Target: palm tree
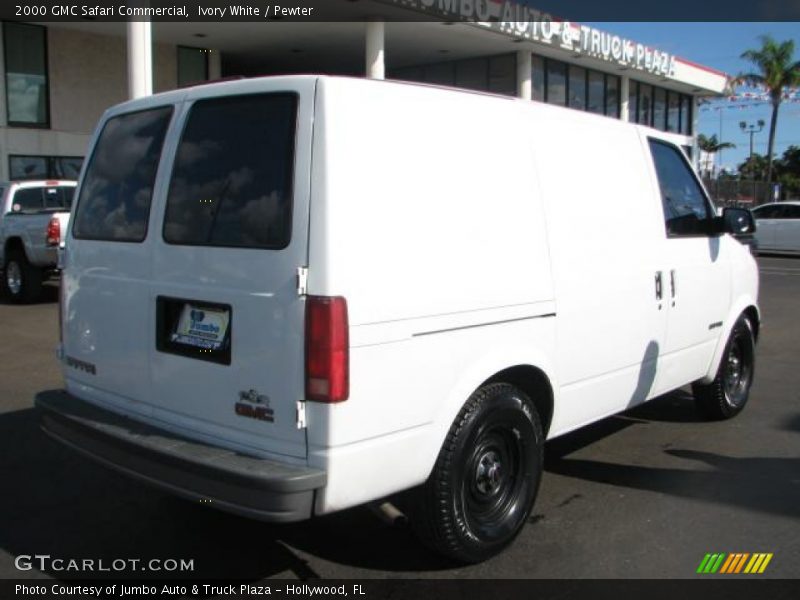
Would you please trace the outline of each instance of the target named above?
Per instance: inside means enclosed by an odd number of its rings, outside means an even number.
[[[794,61],[794,53],[795,45],[793,40],[788,40],[779,43],[769,35],[764,35],[759,38],[762,44],[760,49],[749,49],[741,54],[741,58],[747,60],[757,67],[757,71],[742,74],[737,78],[737,82],[753,86],[762,86],[766,88],[769,94],[772,107],[767,156],[768,161],[767,182],[771,181],[773,169],[773,154],[779,107],[783,98],[784,91],[788,88],[800,85],[800,61]]]
[[[700,150],[710,155],[719,153],[722,149],[735,148],[735,144],[728,142],[721,142],[720,143],[715,133],[709,137],[703,134],[699,134],[697,140],[697,144]],[[713,171],[713,157],[710,164],[706,168],[708,176],[711,176]],[[720,159],[720,170],[721,168],[721,158]],[[721,156],[721,153],[717,155],[721,157]]]
[[[722,149],[735,148],[735,144],[728,142],[719,142],[716,133],[708,137],[703,134],[699,134],[697,139],[698,147],[703,151],[709,153],[715,153]]]

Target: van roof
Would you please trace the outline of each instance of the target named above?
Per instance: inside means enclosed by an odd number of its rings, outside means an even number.
[[[113,115],[183,102],[187,97],[202,97],[208,94],[218,95],[223,90],[233,94],[258,92],[259,82],[279,82],[283,80],[288,84],[303,81],[335,80],[340,82],[351,81],[355,85],[384,85],[409,86],[476,96],[490,97],[499,101],[523,103],[532,109],[545,112],[556,111],[552,114],[562,114],[566,111],[577,119],[600,120],[616,123],[621,127],[631,127],[645,130],[649,136],[667,140],[680,144],[674,137],[686,137],[674,133],[661,131],[646,126],[611,118],[606,116],[572,109],[542,102],[533,102],[514,97],[488,92],[421,82],[413,82],[398,80],[380,80],[349,76],[314,74],[293,74],[234,79],[221,81],[219,80],[160,93],[120,103],[108,109],[103,118]]]

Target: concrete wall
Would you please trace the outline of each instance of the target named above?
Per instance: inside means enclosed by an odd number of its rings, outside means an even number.
[[[8,155],[85,156],[90,136],[100,116],[109,106],[126,100],[128,96],[126,42],[124,37],[100,35],[60,28],[50,27],[47,32],[49,69],[50,129],[6,127],[4,62],[0,59],[0,113],[0,180],[8,178]],[[153,48],[154,70],[154,91],[158,92],[176,88],[177,82],[177,51],[174,45],[157,43]]]

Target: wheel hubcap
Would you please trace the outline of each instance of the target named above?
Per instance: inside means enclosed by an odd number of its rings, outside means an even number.
[[[493,450],[489,450],[480,457],[477,464],[475,476],[476,482],[476,487],[480,493],[487,495],[491,495],[495,493],[499,490],[502,479],[502,463],[499,454]]]
[[[14,295],[19,294],[22,286],[22,282],[21,271],[18,263],[14,262],[10,262],[6,268],[6,275],[7,285],[9,289]]]
[[[748,387],[751,374],[751,359],[744,342],[740,337],[736,337],[733,342],[726,358],[724,382],[725,395],[730,404],[737,405],[745,394]]]

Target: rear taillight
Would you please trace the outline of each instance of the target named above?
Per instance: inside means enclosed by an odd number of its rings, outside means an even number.
[[[52,217],[47,225],[46,234],[46,242],[48,246],[57,246],[60,244],[61,236],[60,220],[56,217]]]
[[[349,346],[347,304],[344,297],[333,297],[308,296],[306,308],[306,334],[305,338],[306,370],[306,399],[323,402],[340,402],[346,400],[349,394]]]

